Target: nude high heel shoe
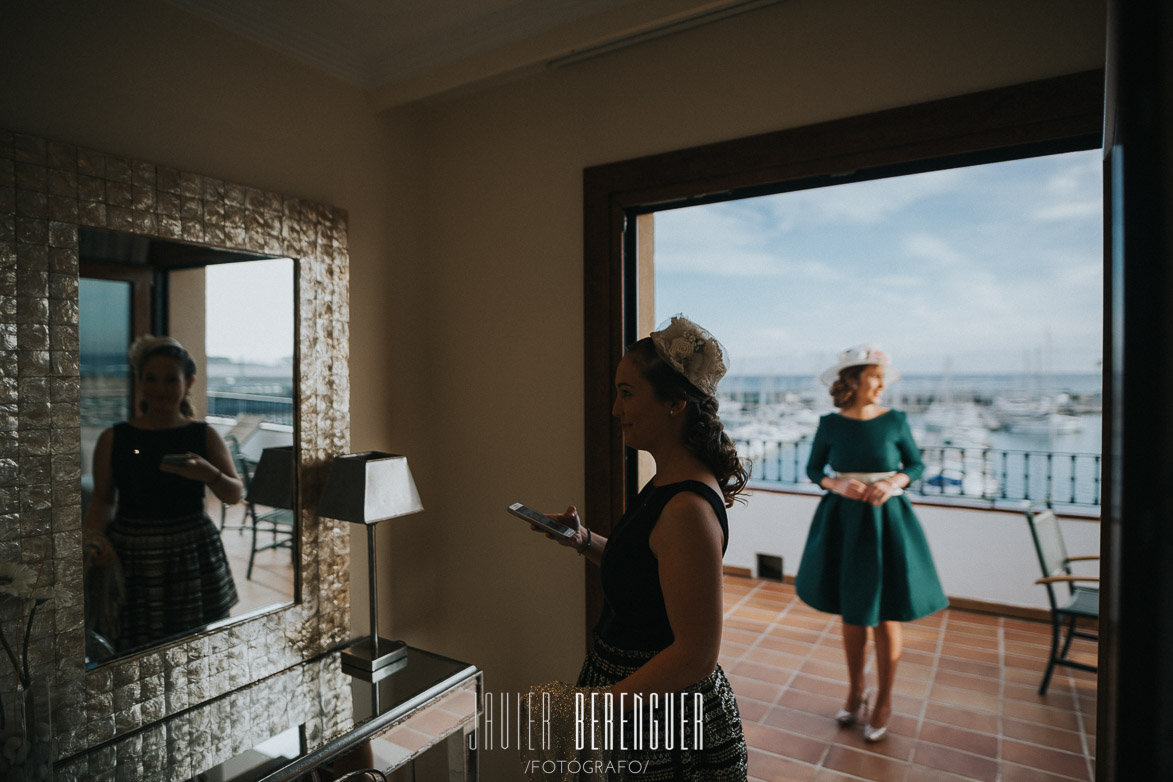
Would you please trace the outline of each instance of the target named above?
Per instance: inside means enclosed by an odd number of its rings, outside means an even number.
[[[869,743],[875,743],[879,742],[885,738],[887,730],[887,725],[875,727],[865,724],[863,734],[864,740]]]
[[[870,689],[865,689],[863,694],[855,710],[850,710],[841,708],[837,713],[835,717],[838,724],[845,727],[864,722],[866,718],[870,696]]]
[[[835,716],[835,718],[839,725],[845,727],[855,724],[857,719],[856,712],[847,709],[841,708]]]
[[[875,743],[879,742],[885,738],[888,729],[887,722],[883,725],[877,726],[873,726],[867,722],[863,723],[863,737],[866,743]]]

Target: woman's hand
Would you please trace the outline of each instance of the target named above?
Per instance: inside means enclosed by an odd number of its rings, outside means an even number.
[[[162,471],[178,475],[191,480],[199,481],[206,484],[213,482],[221,475],[221,470],[199,455],[191,452],[187,452],[185,461],[176,463],[162,462],[158,468]]]
[[[107,542],[95,544],[93,548],[93,557],[92,561],[94,565],[109,566],[117,563],[117,555],[112,545]]]
[[[864,500],[865,495],[869,487],[860,481],[855,479],[843,478],[827,478],[825,484],[825,488],[832,492],[853,500]]]
[[[83,542],[85,550],[91,557],[92,564],[106,566],[113,565],[117,560],[117,554],[104,533],[97,529],[87,527],[83,528]]]
[[[867,486],[863,497],[863,501],[876,506],[882,505],[892,497],[903,493],[902,489],[890,480],[881,480],[873,483]]]
[[[553,535],[534,525],[529,526],[531,530],[545,534],[547,538],[554,540],[561,545],[572,547],[578,550],[583,548],[587,539],[587,532],[580,522],[576,507],[572,505],[563,513],[547,513],[546,515],[574,530],[575,534],[568,538]]]

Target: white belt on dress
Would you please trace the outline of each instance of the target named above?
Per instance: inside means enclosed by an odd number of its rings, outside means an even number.
[[[835,471],[835,477],[841,479],[856,480],[868,485],[881,481],[888,480],[898,474],[898,471],[877,472],[841,472]],[[903,488],[893,486],[893,496],[903,494]]]

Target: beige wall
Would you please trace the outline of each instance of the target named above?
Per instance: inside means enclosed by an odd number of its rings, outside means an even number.
[[[209,409],[207,401],[206,306],[206,271],[202,268],[173,270],[169,279],[169,314],[170,335],[176,338],[190,354],[198,369],[195,382],[189,394],[196,416],[203,417]]]
[[[1004,0],[993,2],[799,0],[559,70],[543,72],[496,87],[375,118],[358,90],[158,2],[69,3],[55,0],[6,10],[0,41],[0,126],[336,204],[350,212],[353,447],[407,452],[428,511],[382,525],[380,540],[384,612],[393,636],[481,665],[492,692],[515,692],[529,682],[575,676],[584,644],[582,560],[525,530],[502,511],[513,500],[553,509],[583,500],[581,176],[586,166],[1102,66],[1104,7],[1099,0]],[[514,752],[499,750],[484,755],[486,779],[514,779]],[[364,616],[362,568],[354,568],[356,616]],[[7,83],[20,72],[37,88]]]

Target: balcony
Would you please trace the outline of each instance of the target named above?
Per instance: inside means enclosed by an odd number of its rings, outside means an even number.
[[[1033,583],[1042,574],[1022,510],[1032,502],[1050,501],[1059,515],[1068,551],[1071,555],[1099,554],[1100,454],[935,446],[921,449],[926,473],[907,490],[929,542],[943,586],[954,607],[975,608],[1023,618],[1042,619],[1049,608],[1044,588]],[[746,504],[738,503],[729,511],[730,543],[725,558],[726,566],[746,575],[766,575],[771,568],[790,578],[795,574],[806,540],[809,525],[822,493],[804,474],[810,443],[809,439],[787,442],[763,440],[738,441],[739,452],[753,460],[753,479]],[[1096,574],[1096,563],[1082,563],[1074,569],[1081,574]]]
[[[940,499],[950,503],[978,507],[1018,509],[1024,502],[1049,501],[1060,511],[1081,515],[1098,514],[1101,497],[1101,454],[951,445],[936,445],[919,449],[926,468],[923,476],[907,489],[922,499]],[[758,485],[769,488],[816,490],[804,474],[812,440],[804,437],[793,441],[750,439],[736,441],[739,453],[753,462],[753,478]]]
[[[789,583],[798,567],[812,517],[822,494],[804,475],[809,442],[739,441],[740,452],[754,459],[754,478],[747,502],[730,508],[730,544],[725,559],[725,621],[721,660],[737,695],[750,752],[750,779],[775,782],[847,782],[861,780],[915,782],[1065,782],[1094,779],[1096,716],[1096,675],[1059,668],[1045,697],[1037,695],[1049,651],[1051,626],[1042,623],[1049,609],[1044,588],[1033,583],[1041,573],[1022,508],[1032,501],[1050,500],[1058,510],[1069,554],[1099,553],[1100,456],[939,446],[922,449],[927,473],[908,489],[933,554],[951,608],[905,627],[905,651],[899,668],[889,738],[876,746],[863,742],[859,728],[842,728],[832,719],[846,695],[846,673],[838,617],[818,613],[799,601]],[[1076,640],[1074,657],[1095,661],[1095,644]],[[1080,564],[1076,572],[1095,574],[1095,563]],[[874,661],[869,660],[869,681],[874,685]]]

